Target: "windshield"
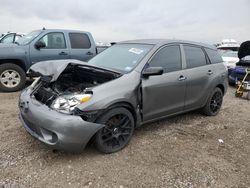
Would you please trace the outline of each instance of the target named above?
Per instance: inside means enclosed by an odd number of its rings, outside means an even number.
[[[30,33],[29,34],[22,37],[17,40],[16,43],[20,45],[27,45],[29,43],[41,33],[41,31],[34,31]]]
[[[96,56],[87,63],[106,68],[115,70],[119,72],[125,73],[129,72],[135,68],[152,47],[152,45],[132,44],[117,44],[105,50]]]
[[[239,53],[235,52],[229,51],[231,52],[224,52],[221,54],[223,58],[224,57],[233,57],[238,58],[238,54]]]

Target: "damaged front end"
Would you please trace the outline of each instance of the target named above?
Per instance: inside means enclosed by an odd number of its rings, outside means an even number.
[[[104,125],[96,123],[92,117],[101,111],[84,112],[76,107],[79,105],[85,103],[94,95],[92,88],[116,78],[121,74],[106,70],[103,70],[99,68],[91,67],[84,63],[65,63],[61,61],[56,61],[51,63],[43,62],[33,67],[29,70],[29,74],[37,77],[33,83],[21,93],[19,102],[20,114],[20,119],[25,129],[29,133],[35,138],[48,145],[56,149],[72,152],[79,152],[83,150],[88,142],[97,131],[104,127]],[[57,67],[62,67],[53,74],[52,73],[52,69],[56,70]],[[57,66],[52,63],[59,63],[59,66]]]
[[[32,94],[37,100],[46,105],[50,108],[59,112],[67,114],[79,114],[79,109],[76,109],[77,105],[85,103],[90,100],[93,94],[92,88],[99,85],[107,82],[122,76],[118,73],[94,67],[89,66],[85,64],[84,65],[80,64],[70,63],[65,66],[65,69],[61,69],[61,74],[56,73],[56,78],[55,74],[47,75],[42,75],[42,73],[38,72],[39,70],[32,68],[29,72],[30,75],[34,75],[41,76],[32,85],[33,89]]]

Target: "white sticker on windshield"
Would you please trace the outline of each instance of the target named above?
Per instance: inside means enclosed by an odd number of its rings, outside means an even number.
[[[125,68],[126,71],[129,71],[133,68],[128,66],[126,67]]]
[[[136,48],[130,48],[128,51],[139,55],[140,54],[144,51],[143,50]]]
[[[136,64],[138,62],[135,60],[131,62],[134,64]]]

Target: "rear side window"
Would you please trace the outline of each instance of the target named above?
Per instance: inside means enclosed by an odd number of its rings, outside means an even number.
[[[88,35],[87,35],[83,33],[69,33],[69,36],[72,50],[73,49],[88,49],[92,46],[91,45]]]
[[[207,64],[206,59],[206,57],[202,49],[199,47],[184,45],[184,50],[186,59],[187,67],[188,68],[192,68],[202,66]]]
[[[212,64],[219,63],[223,62],[221,55],[215,50],[210,49],[206,48],[205,49],[205,50],[210,60],[210,61]]]
[[[172,46],[168,46],[161,49],[157,52],[151,60],[149,64],[150,67],[162,67],[164,70],[164,72],[170,72],[179,70],[182,68],[181,63],[181,59],[180,48],[178,45],[174,45]]]

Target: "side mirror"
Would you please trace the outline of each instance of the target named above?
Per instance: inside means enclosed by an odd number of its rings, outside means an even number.
[[[145,69],[144,69],[142,73],[143,76],[146,77],[152,76],[155,75],[162,75],[163,73],[163,68],[161,67],[149,67]]]
[[[46,46],[46,44],[42,41],[37,41],[35,44],[35,48],[39,50],[42,48],[45,48]]]

